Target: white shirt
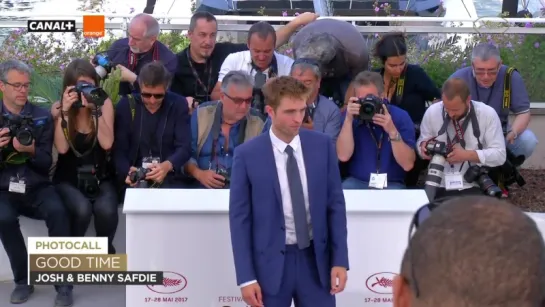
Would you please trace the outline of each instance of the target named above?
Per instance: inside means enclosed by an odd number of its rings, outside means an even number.
[[[500,119],[496,111],[491,107],[481,102],[473,101],[474,108],[469,112],[476,112],[477,119],[480,131],[480,139],[483,149],[479,151],[477,139],[474,137],[472,123],[470,122],[464,134],[465,150],[475,150],[480,160],[478,164],[490,167],[494,167],[504,165],[506,158],[506,146]],[[436,137],[443,124],[444,112],[443,101],[432,104],[426,111],[420,126],[421,134],[417,142],[417,150],[419,155],[422,156],[421,143],[433,137]],[[462,176],[470,166],[468,162],[463,163],[461,170],[461,163],[455,164],[451,166],[448,162],[445,162],[444,174],[459,172]],[[452,122],[448,124],[446,132],[435,139],[442,142],[447,142],[447,132],[452,141],[456,134],[454,126]],[[464,181],[463,186],[464,189],[473,187],[479,185],[476,183],[470,184]],[[445,188],[445,183],[443,179],[440,186]],[[462,122],[466,120],[470,120],[468,115]]]
[[[225,75],[231,71],[237,70],[241,70],[249,73],[253,78],[257,71],[251,65],[252,61],[250,51],[248,50],[246,51],[242,51],[230,54],[224,61],[221,67],[218,78],[217,82],[222,82]],[[274,55],[276,57],[278,70],[278,76],[288,76],[290,73],[292,65],[294,60],[289,57],[275,52]],[[263,71],[268,77],[268,69]]]
[[[269,132],[272,144],[276,167],[280,186],[285,223],[286,235],[286,244],[297,244],[292,204],[286,168],[288,156],[284,149],[289,145],[293,148],[293,153],[298,165],[303,190],[310,237],[312,239],[312,233],[311,220],[309,208],[309,201],[308,184],[301,143],[299,135],[298,135],[288,144],[281,140],[273,133],[271,128]],[[255,279],[244,283],[240,285],[241,288],[257,282]]]

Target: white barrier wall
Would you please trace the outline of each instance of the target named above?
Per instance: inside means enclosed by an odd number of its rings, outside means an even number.
[[[185,307],[246,307],[240,296],[240,291],[236,284],[230,240],[228,217],[228,190],[152,190],[134,189],[128,191],[125,201],[128,264],[129,270],[153,270],[166,271],[165,276],[171,279],[170,286],[127,286],[126,306],[135,307],[165,306],[169,304],[183,302]],[[344,191],[347,204],[349,258],[350,262],[349,281],[345,292],[338,296],[338,305],[345,307],[380,306],[391,306],[391,281],[398,270],[402,255],[407,243],[409,225],[415,210],[427,202],[425,192],[417,190],[378,191],[369,190],[365,191]]]

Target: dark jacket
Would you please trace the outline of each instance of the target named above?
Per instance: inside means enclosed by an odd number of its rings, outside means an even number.
[[[39,107],[27,102],[21,113],[23,115],[32,115],[35,122],[33,133],[35,141],[35,155],[22,164],[6,164],[2,163],[2,168],[0,168],[0,191],[7,191],[9,187],[10,178],[19,176],[24,178],[27,191],[31,189],[50,184],[49,175],[49,171],[52,164],[52,152],[54,129],[53,121],[49,110]],[[9,147],[2,150],[2,155],[3,163],[10,152],[14,152],[12,145],[7,146]],[[8,110],[4,110],[2,100],[0,100],[0,113],[5,114]],[[4,119],[2,126],[7,124]]]
[[[108,50],[107,53],[109,60],[115,65],[120,64],[128,68],[129,68],[129,51],[128,38],[123,38],[114,42]],[[157,40],[154,47],[158,49],[158,60],[162,62],[170,73],[174,75],[177,67],[177,57],[169,48]],[[153,53],[151,50],[143,54],[137,54],[138,59],[136,67],[133,71],[136,75],[139,75],[141,69],[144,65],[153,61]],[[134,91],[132,91],[128,82],[123,82],[120,84],[119,91],[120,95],[126,95]],[[135,92],[139,91],[138,79],[134,84]]]
[[[182,167],[189,159],[191,155],[191,140],[190,119],[187,101],[184,97],[168,91],[163,101],[163,108],[166,108],[161,113],[156,134],[159,145],[160,155],[161,161],[169,161],[173,164],[175,173],[180,174]],[[144,106],[139,95],[135,95],[135,110],[134,121],[131,115],[130,103],[127,97],[123,97],[116,106],[115,115],[115,139],[113,151],[116,172],[119,178],[124,180],[128,173],[131,166],[139,167],[142,165],[135,165],[138,155],[140,139],[143,129],[153,129],[150,127],[142,127],[143,111]]]

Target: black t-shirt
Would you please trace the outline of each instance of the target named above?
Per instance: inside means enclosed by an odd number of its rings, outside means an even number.
[[[142,108],[143,116],[142,134],[139,143],[139,148],[138,165],[142,164],[142,159],[145,157],[159,157],[161,149],[160,148],[160,142],[156,135],[161,114],[164,110],[164,106],[161,106],[159,110],[152,114],[148,109],[144,107]]]
[[[98,139],[91,153],[83,157],[77,157],[71,148],[66,154],[59,154],[54,176],[53,177],[53,182],[56,183],[64,182],[77,186],[78,182],[78,168],[87,165],[98,166],[97,175],[103,180],[108,174],[106,159],[106,153],[100,146]],[[72,143],[75,149],[81,154],[85,153],[93,145],[94,137],[87,134],[76,133],[74,141]]]
[[[207,63],[195,63],[192,59],[190,65],[189,46],[177,55],[178,67],[171,86],[171,91],[186,97],[192,97],[202,102],[211,100],[210,95],[217,81],[220,69],[226,57],[232,53],[248,50],[247,44],[236,44],[228,42],[217,43]],[[195,74],[197,74],[201,82],[196,81]]]
[[[395,105],[403,109],[408,112],[412,120],[416,124],[420,124],[426,110],[426,102],[441,98],[441,92],[431,79],[420,66],[408,63],[405,74],[405,81],[403,90],[403,94],[399,102],[396,96],[396,93],[393,94],[390,103]],[[385,70],[379,69],[378,71],[383,75]]]

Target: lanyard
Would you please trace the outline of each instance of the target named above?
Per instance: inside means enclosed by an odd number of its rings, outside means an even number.
[[[128,60],[128,69],[131,71],[135,72],[135,70],[138,64],[138,60],[139,60],[136,54],[132,52],[129,47]],[[158,61],[159,59],[159,51],[157,46],[157,42],[153,45],[152,50],[152,57],[153,61]],[[140,58],[144,57],[147,53],[144,53],[139,56]]]
[[[460,124],[457,120],[452,120],[455,132],[455,137],[452,141],[447,130],[446,132],[448,147],[448,152],[450,152],[455,144],[460,143],[462,146],[462,144],[464,140],[464,131],[462,131],[462,128]],[[465,163],[465,160],[461,165],[459,171],[460,173]],[[469,121],[469,118],[464,119]],[[453,166],[451,163],[451,168],[453,168]]]
[[[207,60],[206,63],[205,72],[207,75],[208,79],[206,85],[203,83],[196,70],[194,67],[193,62],[190,55],[189,48],[189,46],[186,50],[186,54],[190,68],[194,77],[195,77],[197,84],[203,89],[206,94],[206,100],[209,100],[210,90],[211,86],[212,68],[211,61]]]
[[[378,140],[377,139],[373,130],[367,122],[367,127],[371,135],[371,136],[375,143],[377,147],[376,156],[376,166],[377,172],[375,173],[379,174],[381,163],[381,150],[384,137],[384,131],[382,131]]]
[[[494,82],[492,86],[489,88],[489,92],[485,101],[480,99],[479,90],[479,86],[474,76],[473,80],[475,85],[476,91],[476,100],[485,103],[486,105],[490,105],[489,103],[491,98],[494,91],[494,88],[496,84],[496,82]]]

